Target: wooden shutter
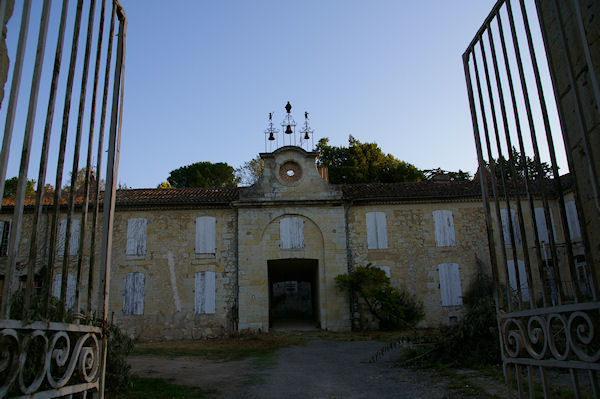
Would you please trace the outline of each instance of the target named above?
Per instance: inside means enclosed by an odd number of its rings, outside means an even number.
[[[568,223],[569,233],[571,239],[581,238],[581,232],[575,202],[572,200],[565,202],[566,214]]]
[[[195,252],[199,254],[212,254],[216,253],[216,217],[204,216],[196,218],[196,239]]]
[[[215,296],[216,292],[215,279],[215,273],[211,271],[204,271],[195,273],[195,314],[215,314]]]
[[[527,278],[524,261],[518,259],[517,263],[519,279],[520,280],[522,297],[524,301],[529,301],[529,296]],[[518,286],[517,281],[514,260],[507,260],[509,283],[511,288],[514,292],[516,294]]]
[[[462,305],[462,296],[458,264],[454,263],[442,263],[438,267],[440,286],[441,302],[442,306],[458,306]]]
[[[540,242],[544,242],[549,243],[549,230],[547,227],[544,210],[544,208],[540,207],[536,207],[534,210],[535,214],[536,222],[537,229]],[[552,231],[556,239],[556,232],[553,219],[552,211],[550,209],[550,217],[552,225]]]
[[[67,279],[66,305],[68,309],[72,309],[75,303],[76,285],[76,280],[74,274],[68,274]],[[62,274],[59,273],[54,276],[53,297],[60,298],[60,293],[62,285]]]
[[[504,239],[506,245],[511,245],[511,241],[509,231],[508,213],[506,209],[500,209],[501,216],[501,220]],[[513,226],[513,230],[515,239],[515,245],[521,244],[521,240],[516,212],[514,209],[511,209],[511,217]]]
[[[386,216],[385,212],[369,212],[366,214],[367,236],[367,245],[368,249],[384,249],[388,248],[387,235],[387,229]]]
[[[127,315],[143,315],[144,311],[144,299],[145,277],[144,273],[134,272],[125,274],[125,283],[123,299],[123,313]]]
[[[71,219],[71,228],[69,246],[69,255],[73,256],[78,254],[79,247],[80,229],[80,221],[77,219]],[[58,242],[58,256],[63,256],[64,255],[66,235],[67,219],[60,220]]]
[[[0,257],[6,257],[8,254],[8,245],[10,229],[10,221],[4,221],[0,222]]]
[[[304,219],[297,217],[285,217],[280,220],[280,247],[284,249],[293,249],[304,248]]]
[[[142,256],[146,254],[146,234],[147,220],[144,218],[128,218],[127,237],[126,254],[129,255]]]
[[[437,210],[433,212],[434,226],[436,241],[436,246],[439,247],[456,246],[455,234],[453,222],[452,212],[448,210]]]

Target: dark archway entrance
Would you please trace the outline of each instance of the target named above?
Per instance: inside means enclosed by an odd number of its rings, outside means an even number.
[[[318,273],[318,259],[279,259],[268,261],[269,297],[269,322],[270,328],[285,328],[296,329],[319,328],[319,304]]]

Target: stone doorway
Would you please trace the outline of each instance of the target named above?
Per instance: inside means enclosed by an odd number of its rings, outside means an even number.
[[[319,327],[319,306],[318,271],[318,259],[279,259],[268,261],[269,305],[269,327],[273,329],[314,329]]]

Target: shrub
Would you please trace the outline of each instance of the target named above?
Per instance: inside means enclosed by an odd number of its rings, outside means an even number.
[[[399,329],[412,328],[424,317],[423,304],[413,296],[406,292],[390,285],[390,279],[386,276],[384,271],[367,263],[367,266],[357,266],[354,271],[348,274],[338,275],[335,279],[337,289],[348,291],[353,295],[364,301],[370,312],[380,322],[380,328],[387,329]]]

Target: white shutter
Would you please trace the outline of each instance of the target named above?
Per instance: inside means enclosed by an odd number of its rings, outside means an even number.
[[[67,279],[66,305],[68,309],[72,309],[75,303],[76,285],[76,280],[74,274],[68,274]],[[62,274],[55,274],[54,279],[53,296],[60,299],[60,295],[62,284]]]
[[[195,314],[215,314],[215,296],[216,292],[215,283],[215,273],[210,271],[204,271],[195,273]]]
[[[146,234],[147,220],[144,218],[128,218],[127,237],[126,254],[131,255],[142,256],[146,254]]]
[[[387,231],[386,214],[383,212],[369,212],[366,214],[367,236],[367,245],[368,249],[384,249],[388,248],[387,235]]]
[[[511,240],[509,232],[509,224],[507,214],[508,214],[506,209],[500,209],[501,216],[501,220],[504,239],[506,245],[511,245]],[[521,240],[516,212],[514,209],[511,209],[511,216],[513,228],[515,243],[517,245],[521,244]]]
[[[214,254],[216,251],[216,217],[204,216],[196,218],[196,239],[195,252],[199,254]]]
[[[535,211],[536,224],[538,232],[540,242],[549,242],[549,230],[547,227],[544,210],[544,208],[540,207],[536,207],[534,211]],[[552,225],[552,230],[556,240],[556,232],[554,224],[553,215],[550,209],[550,218]]]
[[[517,263],[520,283],[521,283],[521,293],[524,301],[529,301],[529,296],[527,278],[524,261],[518,259]],[[518,287],[514,262],[514,260],[507,260],[509,283],[512,290],[516,293]]]
[[[280,220],[280,247],[284,249],[291,249],[304,248],[304,219],[297,217],[287,217]]]
[[[458,306],[462,305],[462,296],[458,264],[454,263],[442,263],[444,264],[439,264],[438,269],[440,285],[441,302],[442,306]]]
[[[133,301],[134,281],[134,277],[133,273],[127,273],[125,276],[125,281],[123,299],[123,313],[126,315],[131,315],[133,311]]]
[[[134,273],[134,284],[133,307],[133,315],[144,315],[144,297],[145,279],[145,275],[142,273]]]
[[[565,203],[566,213],[569,231],[570,237],[572,239],[580,238],[581,234],[579,222],[575,202],[572,200]]]
[[[436,246],[439,247],[456,246],[455,234],[453,222],[452,212],[448,210],[437,210],[433,212],[434,226],[436,241]]]
[[[66,220],[62,219],[59,224],[58,241],[57,246],[58,256],[63,256],[64,254],[65,245],[66,229]]]

